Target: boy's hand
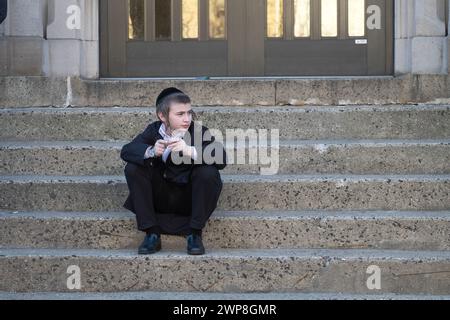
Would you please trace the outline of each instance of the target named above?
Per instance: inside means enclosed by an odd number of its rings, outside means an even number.
[[[186,143],[184,140],[180,139],[181,140],[173,141],[168,143],[167,147],[176,152],[181,151],[183,152],[183,155],[190,157],[192,156],[192,148],[186,144]]]
[[[168,142],[165,141],[161,139],[159,140],[157,140],[154,146],[154,149],[156,157],[161,157],[164,152],[167,146]]]

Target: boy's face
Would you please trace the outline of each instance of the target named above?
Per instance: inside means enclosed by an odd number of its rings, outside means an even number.
[[[159,116],[166,126],[166,127],[170,127],[171,132],[178,131],[187,131],[191,124],[192,120],[192,109],[191,104],[185,104],[181,103],[173,102],[170,107],[169,115],[169,119],[166,119],[160,112]]]

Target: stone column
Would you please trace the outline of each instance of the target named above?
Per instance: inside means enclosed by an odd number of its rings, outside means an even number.
[[[8,13],[7,17],[0,27],[0,34],[4,34],[0,39],[0,75],[42,75],[42,52],[44,32],[46,22],[45,19],[45,10],[46,0],[10,0],[8,3]]]
[[[448,22],[447,33],[447,72],[450,76],[450,0],[447,0],[447,6],[448,10],[447,15]]]
[[[410,0],[395,0],[395,34],[394,38],[395,44],[395,56],[394,60],[395,74],[405,74],[411,72],[411,61],[412,59],[411,54],[412,40],[414,32],[414,3]]]
[[[64,77],[71,76],[80,76],[84,78],[98,78],[99,74],[99,39],[98,32],[99,28],[98,11],[98,0],[48,0],[48,21],[47,32],[45,73],[50,76]]]
[[[7,75],[8,67],[8,62],[7,47],[5,35],[5,25],[10,22],[9,21],[7,16],[6,18],[0,25],[0,76],[5,76]]]
[[[5,32],[5,24],[7,23],[6,21],[7,17],[3,22],[0,23],[0,38],[4,36]],[[0,14],[1,15],[1,12]],[[0,18],[1,20],[1,17]]]
[[[412,40],[412,73],[417,74],[423,74],[430,73],[432,74],[447,73],[446,53],[445,20],[445,0],[414,0],[415,10],[415,20],[414,37]]]
[[[395,74],[402,74],[408,73],[419,74],[438,74],[447,73],[447,40],[445,36],[445,0],[395,0]]]

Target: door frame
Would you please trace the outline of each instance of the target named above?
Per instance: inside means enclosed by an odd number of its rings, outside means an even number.
[[[265,70],[260,66],[264,64],[264,55],[250,55],[252,50],[263,52],[266,32],[266,24],[265,19],[256,21],[253,10],[243,10],[231,20],[231,15],[227,14],[226,33],[226,38],[228,42],[228,76],[219,76],[222,78],[239,76],[247,77],[263,76],[254,70]],[[128,38],[127,31],[117,27],[128,21],[123,14],[115,13],[116,19],[123,19],[111,25],[113,31],[109,32],[108,14],[112,13],[110,3],[115,1],[118,6],[122,5],[122,13],[127,11],[127,1],[121,0],[99,0],[100,48],[99,60],[100,70],[100,77],[127,77],[126,70],[126,42]],[[382,14],[382,24],[386,32],[379,32],[377,37],[373,37],[377,41],[369,41],[368,46],[368,70],[367,75],[394,75],[394,34],[395,0],[366,0],[365,2],[374,3],[386,1],[385,10]],[[263,35],[257,39],[246,39],[243,32],[234,32],[237,36],[232,38],[233,30],[249,26],[246,21],[250,21],[250,25],[256,26]],[[385,47],[384,59],[380,59],[379,54],[371,54],[371,47],[378,47],[382,42]],[[266,10],[264,0],[244,0],[250,2],[256,2],[258,10]],[[115,46],[114,50],[109,49],[112,38],[123,40]],[[233,1],[243,1],[241,0],[227,0],[227,10],[233,9]],[[250,76],[244,74],[255,74]],[[264,27],[260,28],[262,23]]]

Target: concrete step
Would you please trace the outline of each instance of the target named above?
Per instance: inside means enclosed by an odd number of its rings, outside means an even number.
[[[321,105],[352,104],[381,104],[435,102],[449,101],[450,83],[447,75],[407,75],[399,77],[381,76],[361,77],[304,77],[222,78],[214,78],[206,80],[194,79],[111,79],[85,80],[77,78],[15,77],[0,77],[0,107],[43,106],[49,105],[60,106],[108,106],[112,105],[123,106],[144,106],[153,105],[156,98],[162,89],[174,86],[189,94],[194,104],[203,105],[279,105],[290,104],[294,105],[317,104]]]
[[[285,174],[345,173],[356,174],[443,174],[450,173],[450,140],[320,140],[310,141],[280,141],[278,159],[278,173]],[[9,142],[0,142],[0,174],[7,175],[17,174],[24,175],[40,174],[49,175],[123,175],[124,163],[120,158],[120,150],[126,141],[108,142],[103,141],[29,142],[11,141]],[[261,174],[261,167],[269,169],[270,165],[251,164],[247,158],[244,164],[238,164],[237,152],[249,153],[249,149],[239,147],[228,150],[229,158],[229,164],[223,173],[230,174]],[[269,155],[274,169],[276,156],[269,151],[259,150]],[[256,155],[255,160],[260,160]]]
[[[70,292],[68,285],[78,273],[71,268],[79,271],[81,286],[79,292],[175,291],[182,292],[261,293],[266,292],[332,293],[361,294],[377,293],[450,295],[450,251],[422,251],[314,249],[222,250],[208,250],[204,256],[188,256],[184,250],[168,252],[164,251],[148,256],[139,256],[132,250],[116,250],[20,249],[0,249],[0,278],[9,280],[0,282],[0,291],[15,292]],[[380,290],[374,289],[377,285],[375,278],[379,278]]]
[[[450,105],[422,105],[416,106],[392,105],[390,106],[335,106],[279,107],[195,107],[199,120],[209,127],[220,131],[225,140],[227,135],[226,129],[279,129],[280,139],[305,139],[310,140],[327,139],[450,139]],[[0,140],[129,140],[143,130],[150,120],[154,120],[154,108],[14,108],[10,109],[0,109]]]
[[[205,228],[203,238],[207,248],[255,249],[275,248],[366,248],[416,250],[450,250],[450,211],[413,212],[401,211],[215,211]],[[37,248],[136,249],[142,241],[143,233],[136,230],[135,216],[131,213],[121,212],[0,212],[0,248]],[[183,249],[186,245],[185,237],[163,236],[163,249]]]
[[[281,301],[304,300],[402,300],[450,300],[450,295],[430,295],[384,294],[353,294],[331,293],[227,293],[223,293],[209,292],[205,293],[199,292],[162,292],[142,291],[140,292],[107,292],[79,293],[43,292],[26,293],[4,292],[0,292],[0,300],[178,300],[182,301],[191,300],[264,300]],[[271,304],[276,305],[276,302]]]
[[[342,209],[385,210],[450,210],[450,175],[281,175],[267,176],[245,175],[222,175],[224,185],[217,209],[228,210],[294,210],[315,209],[338,210]],[[86,211],[120,211],[129,192],[123,176],[0,176],[0,210]]]

